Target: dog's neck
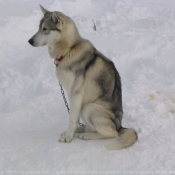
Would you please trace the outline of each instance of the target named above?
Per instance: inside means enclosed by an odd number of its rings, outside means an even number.
[[[64,53],[66,49],[70,47],[69,45],[71,45],[65,40],[61,40],[63,41],[59,41],[59,42],[48,45],[48,47],[49,53],[51,58],[55,58],[59,57]]]
[[[65,40],[60,41],[52,45],[49,45],[48,47],[49,53],[51,58],[59,58],[66,52],[71,48],[77,43],[81,41],[80,40],[81,39],[76,40],[73,42],[72,43],[68,42]]]

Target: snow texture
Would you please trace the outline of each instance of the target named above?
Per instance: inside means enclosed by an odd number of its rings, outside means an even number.
[[[0,0],[0,39],[1,43],[0,54],[0,168],[0,174],[50,174],[48,175],[59,174],[61,170],[63,174],[115,174],[164,174],[175,173],[175,81],[175,0],[169,0],[63,0],[37,0],[33,1],[25,0]],[[122,78],[124,116],[123,121],[123,127],[133,128],[137,131],[139,140],[134,145],[126,149],[111,151],[106,150],[103,145],[114,141],[117,139],[87,141],[82,141],[75,137],[71,143],[59,143],[58,140],[61,133],[67,129],[69,118],[60,91],[59,85],[55,75],[55,66],[49,56],[46,47],[35,48],[30,46],[27,41],[38,29],[39,21],[42,17],[42,13],[39,8],[39,4],[52,11],[60,11],[73,18],[82,36],[88,39],[93,43],[95,47],[112,60],[113,60]],[[96,23],[97,31],[93,31],[93,24],[92,19]]]

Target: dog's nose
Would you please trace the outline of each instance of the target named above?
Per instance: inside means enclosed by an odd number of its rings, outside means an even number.
[[[34,42],[33,43],[33,39],[31,39],[28,41],[32,46]]]

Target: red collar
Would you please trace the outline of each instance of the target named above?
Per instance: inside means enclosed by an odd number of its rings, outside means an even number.
[[[54,59],[60,62],[72,49],[76,46],[76,43],[71,47],[63,54],[62,54],[60,58],[59,58]]]

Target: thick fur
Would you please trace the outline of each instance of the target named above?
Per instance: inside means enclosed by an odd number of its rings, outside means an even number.
[[[71,142],[76,131],[81,133],[79,136],[80,139],[96,139],[117,138],[117,141],[106,146],[106,148],[111,150],[125,148],[135,143],[137,139],[137,135],[135,131],[131,129],[124,129],[121,124],[123,115],[122,104],[122,97],[121,82],[119,74],[112,61],[107,58],[94,47],[88,40],[81,38],[77,29],[72,19],[60,12],[50,12],[41,6],[41,9],[44,14],[44,16],[40,23],[39,30],[29,41],[30,44],[34,46],[39,46],[48,45],[48,50],[51,58],[55,59],[61,57],[69,48],[75,44],[75,47],[66,55],[62,61],[55,60],[56,64],[56,74],[59,80],[68,93],[70,105],[70,118],[68,130],[62,134],[59,141],[62,142]],[[83,119],[86,125],[85,127],[77,128],[80,117]]]

